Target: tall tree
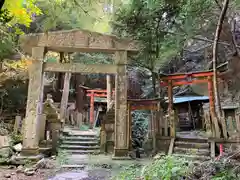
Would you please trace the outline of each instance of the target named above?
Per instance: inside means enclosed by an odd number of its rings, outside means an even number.
[[[155,85],[156,73],[159,67],[164,63],[173,57],[180,55],[181,52],[187,39],[197,34],[204,25],[205,29],[210,23],[204,20],[205,17],[210,16],[208,9],[211,9],[213,5],[213,1],[209,0],[203,1],[202,0],[186,1],[170,0],[172,1],[160,0],[153,1],[151,0],[131,0],[116,10],[115,18],[113,24],[113,31],[119,36],[131,37],[141,42],[144,47],[138,57],[133,61],[140,66],[144,66],[152,72],[152,85],[154,93],[156,93]]]
[[[217,65],[217,56],[218,48],[217,50],[219,38],[221,33],[224,20],[224,18],[225,18],[229,3],[229,0],[224,0],[222,9],[219,18],[216,30],[215,35],[213,46],[213,60],[212,58],[213,65],[214,79],[213,77],[214,90],[215,98],[216,112],[218,120],[219,121],[221,125],[223,130],[223,134],[225,138],[227,138],[226,127],[226,126],[225,122],[221,122],[222,116],[222,112],[220,99],[218,87],[217,74],[216,63]]]

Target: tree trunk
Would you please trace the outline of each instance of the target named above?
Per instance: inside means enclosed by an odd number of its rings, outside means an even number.
[[[157,96],[156,92],[157,94],[156,89],[156,76],[155,72],[152,72],[152,85],[154,97],[155,97]]]
[[[214,75],[213,79],[214,89],[215,98],[216,112],[217,118],[222,127],[224,137],[227,138],[226,129],[226,127],[225,122],[221,121],[222,117],[222,112],[220,98],[218,89],[217,76],[217,68],[216,70],[217,62],[217,54],[218,50],[217,47],[219,39],[222,29],[223,22],[226,14],[229,2],[229,0],[224,0],[223,7],[220,14],[216,30],[215,35],[213,46],[213,71]]]
[[[0,0],[0,10],[1,10],[4,4],[5,0]]]

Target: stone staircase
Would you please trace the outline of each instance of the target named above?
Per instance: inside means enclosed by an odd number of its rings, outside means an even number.
[[[64,129],[61,133],[60,137],[59,148],[64,151],[71,154],[99,154],[100,152],[99,140],[99,136],[97,132],[93,130],[83,131],[78,130],[71,128],[64,128]]]
[[[187,159],[195,160],[198,161],[202,161],[209,160],[210,158],[210,145],[207,141],[207,139],[202,139],[184,138],[176,138],[175,143],[174,141],[173,155],[186,158]]]

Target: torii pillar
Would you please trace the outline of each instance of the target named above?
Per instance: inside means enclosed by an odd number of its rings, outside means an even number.
[[[115,79],[115,132],[114,130],[115,135],[114,142],[115,142],[113,158],[115,159],[118,157],[126,157],[128,156],[129,146],[129,136],[130,138],[129,130],[130,126],[128,120],[127,99],[127,84],[128,80],[127,75],[127,51],[116,51],[115,56],[115,62],[117,66],[117,73]]]
[[[45,48],[43,47],[36,47],[32,48],[32,57],[33,59],[32,63],[29,68],[29,76],[28,95],[26,111],[26,115],[23,126],[24,127],[23,138],[23,146],[22,150],[21,155],[37,155],[39,152],[39,139],[38,126],[40,122],[40,116],[42,112],[42,107],[43,87],[43,63]]]

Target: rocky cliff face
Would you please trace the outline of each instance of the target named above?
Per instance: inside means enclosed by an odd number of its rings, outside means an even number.
[[[223,31],[220,38],[220,43],[218,46],[218,60],[217,66],[219,66],[219,71],[221,70],[219,84],[221,101],[223,102],[223,105],[227,104],[234,104],[239,102],[240,98],[240,54],[236,55],[236,51],[233,44],[232,37],[233,36],[235,37],[237,45],[240,45],[240,22],[237,18],[235,28],[231,30],[230,26],[226,21],[223,27]],[[210,70],[212,69],[212,43],[207,40],[213,39],[213,35],[212,37],[205,41],[195,40],[190,43],[186,46],[181,58],[176,59],[172,59],[168,64],[161,68],[161,71],[167,74],[174,73],[180,73]],[[175,94],[185,90],[190,87],[201,94],[208,95],[207,85],[192,85],[190,86],[186,86],[176,87],[174,90]],[[206,39],[206,37],[201,37],[202,39]]]

